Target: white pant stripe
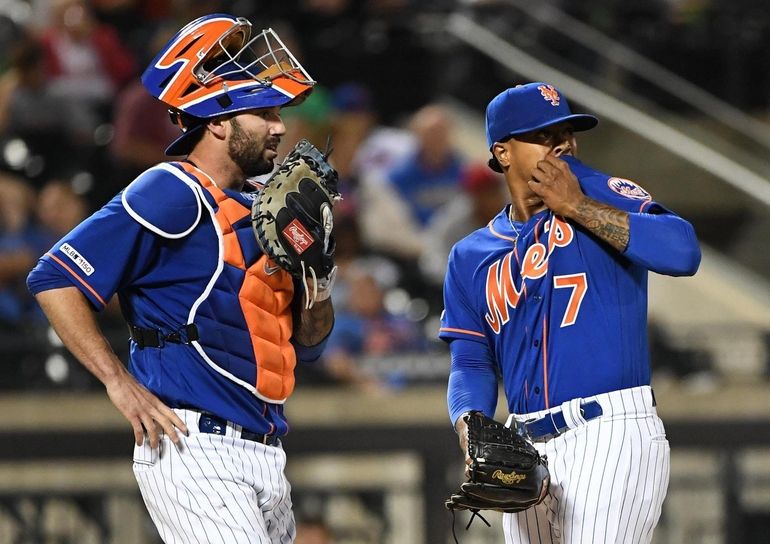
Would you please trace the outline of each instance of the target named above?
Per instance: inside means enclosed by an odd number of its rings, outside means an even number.
[[[168,468],[169,474],[169,479],[174,490],[175,501],[170,501],[181,509],[185,514],[187,524],[196,540],[200,544],[205,544],[210,538],[202,521],[198,516],[190,515],[190,512],[194,512],[192,502],[194,495],[190,493],[183,493],[181,497],[186,498],[186,506],[181,500],[180,495],[181,479],[177,480],[174,475],[173,465],[169,457],[169,464]],[[180,483],[176,483],[178,480]]]
[[[632,507],[629,513],[629,523],[626,529],[632,542],[639,542],[634,537],[639,525],[640,516],[643,506],[643,502],[647,496],[646,493],[647,487],[650,482],[649,478],[650,464],[650,457],[649,452],[640,452],[641,458],[638,468],[638,473],[637,484],[634,490],[634,499],[632,502]],[[642,425],[637,422],[639,432],[640,442],[642,439]]]
[[[254,518],[253,512],[249,513],[245,508],[252,503],[253,499],[244,489],[243,486],[233,474],[230,468],[229,457],[223,443],[224,437],[215,434],[212,438],[212,443],[215,457],[225,461],[222,465],[226,473],[229,477],[227,482],[235,484],[234,488],[231,484],[234,494],[237,490],[242,497],[235,496],[233,501],[238,507],[244,519],[249,520]],[[204,448],[203,453],[210,466],[214,467],[216,464],[210,457]],[[220,469],[220,481],[225,486],[225,481],[221,480],[222,472]],[[256,533],[256,528],[253,522],[251,526]],[[238,517],[234,513],[234,518]],[[219,444],[216,443],[219,438]]]
[[[649,544],[662,509],[670,473],[670,454],[663,427],[652,402],[650,387],[639,387],[596,396],[586,400],[596,400],[602,407],[603,415],[583,424],[575,402],[566,403],[556,409],[574,411],[565,417],[572,427],[562,434],[547,441],[535,443],[538,450],[548,456],[551,479],[550,495],[540,505],[521,513],[504,515],[505,544],[624,544],[628,542]],[[513,415],[517,419],[541,418],[547,411],[530,414]]]
[[[211,540],[213,536],[209,529],[213,527],[219,538],[223,543],[226,539],[222,532],[222,527],[216,523],[211,523],[210,517],[211,513],[216,511],[217,507],[211,502],[211,495],[200,487],[201,483],[206,482],[209,488],[213,488],[211,483],[200,468],[200,466],[196,461],[195,466],[186,459],[192,455],[180,455],[178,464],[185,469],[187,477],[179,480],[179,485],[183,488],[185,492],[192,496],[195,500],[197,508],[197,514],[200,520],[207,538]],[[193,434],[184,442],[186,450],[190,450],[199,451],[201,445],[197,438],[197,434]],[[226,524],[225,529],[232,531]],[[195,473],[192,471],[197,468]],[[201,498],[200,503],[198,498]]]
[[[181,530],[175,522],[176,515],[172,516],[170,510],[165,510],[158,515],[165,518],[163,538],[167,538],[169,542],[182,542],[182,534],[177,535],[177,531]],[[158,475],[154,470],[146,474],[152,481],[153,495],[158,499],[162,500],[168,491],[164,482],[158,480]],[[158,463],[162,463],[167,456],[163,455],[159,452],[158,457]],[[170,502],[167,506],[174,506]],[[160,448],[164,446],[162,442]]]
[[[210,511],[206,518],[211,524],[210,517],[215,512],[219,512],[221,516],[226,512],[232,521],[221,528],[216,524],[218,530],[225,529],[232,535],[232,541],[236,543],[237,537],[234,528],[239,522],[229,507],[228,501],[222,494],[219,486],[215,486],[216,482],[221,482],[221,478],[208,460],[203,464],[204,460],[199,460],[197,454],[188,456],[181,456],[180,460],[189,470],[190,475],[195,474],[195,481],[205,484],[214,494],[206,492],[203,494],[209,499]],[[207,435],[205,440],[201,434],[193,434],[188,441],[197,443],[191,447],[191,452],[201,451],[205,458],[205,449],[212,442],[218,439],[219,435]],[[215,494],[218,500],[216,504],[212,502]]]
[[[584,447],[583,474],[581,478],[581,482],[584,487],[584,493],[580,497],[576,499],[576,504],[583,505],[578,508],[580,516],[576,523],[579,528],[579,534],[589,534],[593,532],[594,522],[594,515],[586,517],[588,513],[593,513],[591,508],[587,506],[590,500],[595,500],[596,496],[601,490],[592,491],[592,487],[596,486],[599,482],[596,479],[596,463],[600,453],[598,449],[602,439],[603,433],[597,432],[600,430],[594,426],[585,428]]]
[[[252,444],[242,441],[242,454],[240,457],[241,466],[245,467],[245,463],[248,462],[249,470],[244,469],[243,473],[245,477],[246,482],[254,488],[259,488],[256,492],[257,499],[254,503],[258,513],[257,518],[258,529],[257,534],[259,543],[263,544],[263,536],[268,534],[267,528],[258,503],[259,499],[262,495],[266,488],[263,482],[261,463],[257,465],[260,473],[258,479],[255,474],[257,474],[253,460],[256,454],[256,449],[252,448]]]
[[[659,448],[654,447],[652,452],[648,456],[648,467],[645,485],[644,497],[650,497],[645,513],[645,517],[642,517],[642,509],[637,510],[638,539],[641,540],[643,535],[646,531],[647,521],[657,500],[657,493],[654,493],[655,479],[661,474],[658,472],[660,453]],[[655,437],[658,433],[656,431],[656,426],[646,419],[649,436]],[[649,492],[647,490],[647,485],[651,486]],[[633,534],[636,535],[636,529]]]
[[[614,496],[618,473],[619,459],[611,456],[606,459],[606,464],[604,468],[600,485],[601,490],[609,489],[610,497]],[[610,451],[614,451],[619,449],[618,441],[621,445],[625,434],[625,425],[619,427],[613,419],[608,422],[609,428],[609,436],[606,450]],[[605,539],[608,532],[608,516],[604,516],[604,520],[600,519],[600,511],[597,509],[595,516],[593,539]],[[613,412],[619,410],[616,406],[616,401],[610,400]],[[619,441],[617,438],[616,431],[621,432]]]
[[[185,518],[187,522],[186,526],[190,528],[190,533],[195,539],[198,544],[204,543],[210,539],[202,522],[197,516],[190,516],[189,512],[195,512],[191,501],[195,498],[196,506],[198,502],[194,495],[185,491],[180,495],[181,480],[175,479],[173,465],[169,460],[168,464],[169,480],[174,490],[174,498],[168,501],[168,504],[173,504],[175,508],[179,508],[185,514]],[[182,498],[186,498],[186,505],[182,502]],[[156,528],[160,524],[156,521]],[[184,534],[181,541],[184,542]],[[151,515],[153,509],[150,509]],[[205,538],[200,537],[205,536]]]
[[[601,455],[601,452],[609,450],[606,429],[603,433],[596,427],[596,436],[594,439],[594,445],[593,452],[590,457],[591,468],[586,479],[587,479],[586,492],[583,499],[583,504],[587,505],[593,496],[595,497],[602,492],[601,483],[606,462],[607,455]],[[596,523],[596,517],[598,514],[598,509],[594,510],[593,516],[590,516],[591,508],[583,508],[581,521],[582,533],[588,534],[590,529],[591,534],[595,533]],[[587,433],[593,433],[595,428],[589,427],[585,429]],[[603,465],[597,469],[597,462]],[[589,440],[585,440],[588,445]],[[602,447],[600,452],[600,444]]]
[[[157,512],[157,516],[165,520],[163,524],[165,531],[161,534],[162,538],[166,539],[170,542],[182,542],[184,537],[180,534],[178,538],[175,532],[179,530],[175,524],[168,510],[163,511]],[[150,484],[150,491],[157,500],[163,500],[165,496],[166,492],[165,486],[159,481],[155,470],[143,473]],[[158,451],[157,462],[162,463],[164,457]],[[161,448],[164,446],[161,443]]]
[[[629,472],[627,475],[624,495],[620,514],[620,518],[622,533],[617,533],[623,543],[629,537],[628,532],[631,521],[631,516],[634,511],[634,504],[637,494],[637,490],[642,471],[642,452],[633,445],[640,443],[642,436],[638,421],[634,420],[631,424],[629,436],[633,437],[633,444],[629,444],[630,454],[630,461]]]
[[[226,435],[199,433],[198,428],[199,413],[186,410],[176,410],[190,430],[190,436],[182,437],[182,447],[178,450],[168,438],[163,437],[160,451],[151,449],[148,444],[135,448],[135,474],[146,505],[162,539],[167,544],[187,544],[192,542],[212,544],[292,543],[296,532],[291,508],[290,487],[284,476],[285,455],[281,446],[270,446],[240,439],[240,428],[228,424]]]
[[[624,424],[619,424],[621,433],[619,441],[611,445],[612,451],[617,452],[616,455],[608,457],[608,461],[614,461],[614,467],[612,481],[610,487],[610,497],[614,497],[620,493],[625,483],[622,473],[619,474],[621,468],[622,454],[624,450],[623,446],[626,442],[626,438],[628,431],[628,425]],[[604,538],[609,542],[616,538],[615,527],[609,527],[609,516],[605,516],[604,531]],[[613,410],[625,410],[625,405],[621,396],[620,403],[616,398],[612,403]],[[615,430],[616,421],[611,420],[611,431]],[[617,486],[620,486],[619,490]]]
[[[164,495],[171,496],[172,489],[176,500],[169,500],[168,505],[174,509],[174,516],[169,522],[173,531],[178,532],[178,539],[173,540],[182,544],[187,540],[190,541],[190,536],[183,533],[183,527],[187,527],[191,529],[194,527],[191,521],[188,513],[189,507],[185,508],[179,501],[179,492],[178,488],[174,483],[174,466],[169,455],[162,455],[160,462],[165,462],[167,466],[166,470],[169,472],[169,478],[165,483]],[[196,543],[200,544],[201,540],[198,534],[191,532],[194,538]],[[176,446],[169,442],[162,443],[172,448]],[[158,478],[157,474],[153,473],[153,477]],[[181,510],[182,515],[178,514]],[[181,517],[184,516],[184,521]]]

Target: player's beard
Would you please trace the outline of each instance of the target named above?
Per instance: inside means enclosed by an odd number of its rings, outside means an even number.
[[[275,149],[278,144],[278,139],[267,137],[260,142],[259,139],[252,136],[244,130],[236,119],[232,118],[230,121],[232,129],[231,135],[228,144],[228,153],[231,159],[240,169],[246,178],[263,175],[271,172],[273,168],[273,159],[266,159],[264,155],[267,148]]]

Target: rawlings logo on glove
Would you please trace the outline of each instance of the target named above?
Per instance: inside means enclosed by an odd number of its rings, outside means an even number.
[[[284,235],[291,244],[297,254],[302,254],[313,242],[310,233],[307,232],[299,221],[295,219],[289,225],[283,232]]]
[[[492,479],[499,479],[503,484],[510,485],[519,483],[527,478],[526,474],[517,474],[516,472],[506,473],[499,469],[492,474]]]
[[[253,228],[261,249],[271,260],[294,276],[301,279],[305,285],[306,307],[311,308],[314,302],[328,298],[336,269],[333,259],[335,247],[333,228],[332,205],[341,198],[337,188],[337,173],[327,162],[330,152],[323,154],[305,139],[299,141],[267,182],[253,203],[251,217]],[[312,287],[307,283],[312,279]]]

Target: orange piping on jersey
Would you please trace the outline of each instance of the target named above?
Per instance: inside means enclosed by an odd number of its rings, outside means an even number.
[[[526,290],[526,283],[524,280],[529,277],[533,278],[538,276],[531,276],[530,273],[532,266],[528,261],[529,257],[533,257],[533,247],[539,245],[537,227],[541,221],[538,221],[533,229],[535,243],[527,248],[524,257],[524,263],[521,262],[517,251],[517,247],[514,248],[515,254],[520,271],[519,274],[522,278],[522,292],[526,298],[527,291]],[[544,258],[537,259],[535,255],[535,261],[538,261],[543,264],[546,264]]]
[[[104,301],[100,295],[87,283],[78,275],[65,263],[60,259],[54,255],[50,253],[46,253],[47,256],[49,256],[65,269],[87,289],[91,294],[95,296],[100,303],[104,306],[106,305]]]
[[[526,301],[527,297],[527,287],[526,282],[522,280],[521,283],[521,289],[520,293]],[[518,254],[518,250],[516,246],[514,246],[513,254],[520,269],[521,269],[521,262],[520,258]]]
[[[267,417],[268,409],[268,404],[264,402],[263,412],[262,416],[266,418],[264,419],[270,419]],[[267,434],[270,435],[275,431],[275,426],[271,421],[270,423],[269,421],[270,429]]]
[[[543,365],[545,405],[546,409],[550,409],[549,391],[548,384],[548,368],[547,345],[547,320],[544,315],[543,322],[543,336],[542,340],[543,352]]]
[[[480,337],[485,338],[485,335],[481,333],[473,331],[463,329],[443,327],[438,330],[446,332],[454,332],[467,334]]]
[[[503,235],[497,232],[492,225],[493,221],[490,221],[489,225],[488,223],[488,228],[493,235],[511,242],[516,242],[516,238],[511,237]]]
[[[224,254],[223,261],[246,272],[238,294],[241,310],[246,322],[257,368],[255,387],[258,395],[266,399],[278,401],[284,400],[292,393],[295,384],[294,371],[296,364],[296,354],[290,340],[293,330],[292,316],[290,307],[294,292],[293,282],[289,273],[281,269],[270,275],[265,272],[266,264],[271,264],[265,254],[247,268],[241,246],[233,227],[234,223],[249,215],[250,210],[235,200],[229,197],[204,173],[188,163],[178,163],[189,173],[211,194],[218,206],[215,216],[222,233]]]
[[[543,218],[540,218],[536,223],[534,227],[534,234],[535,240],[538,244],[539,242],[539,237],[538,228],[543,220]]]
[[[649,200],[646,200],[640,205],[639,212],[643,212],[646,207],[653,202],[651,199],[647,199]]]

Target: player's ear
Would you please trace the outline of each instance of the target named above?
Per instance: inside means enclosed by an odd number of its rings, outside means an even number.
[[[507,168],[510,164],[510,159],[508,146],[500,142],[495,142],[492,147],[492,153],[497,160],[499,164],[503,169]]]
[[[229,122],[229,118],[225,116],[220,116],[212,119],[207,122],[207,130],[218,139],[224,140],[226,138],[227,130],[226,126]]]

